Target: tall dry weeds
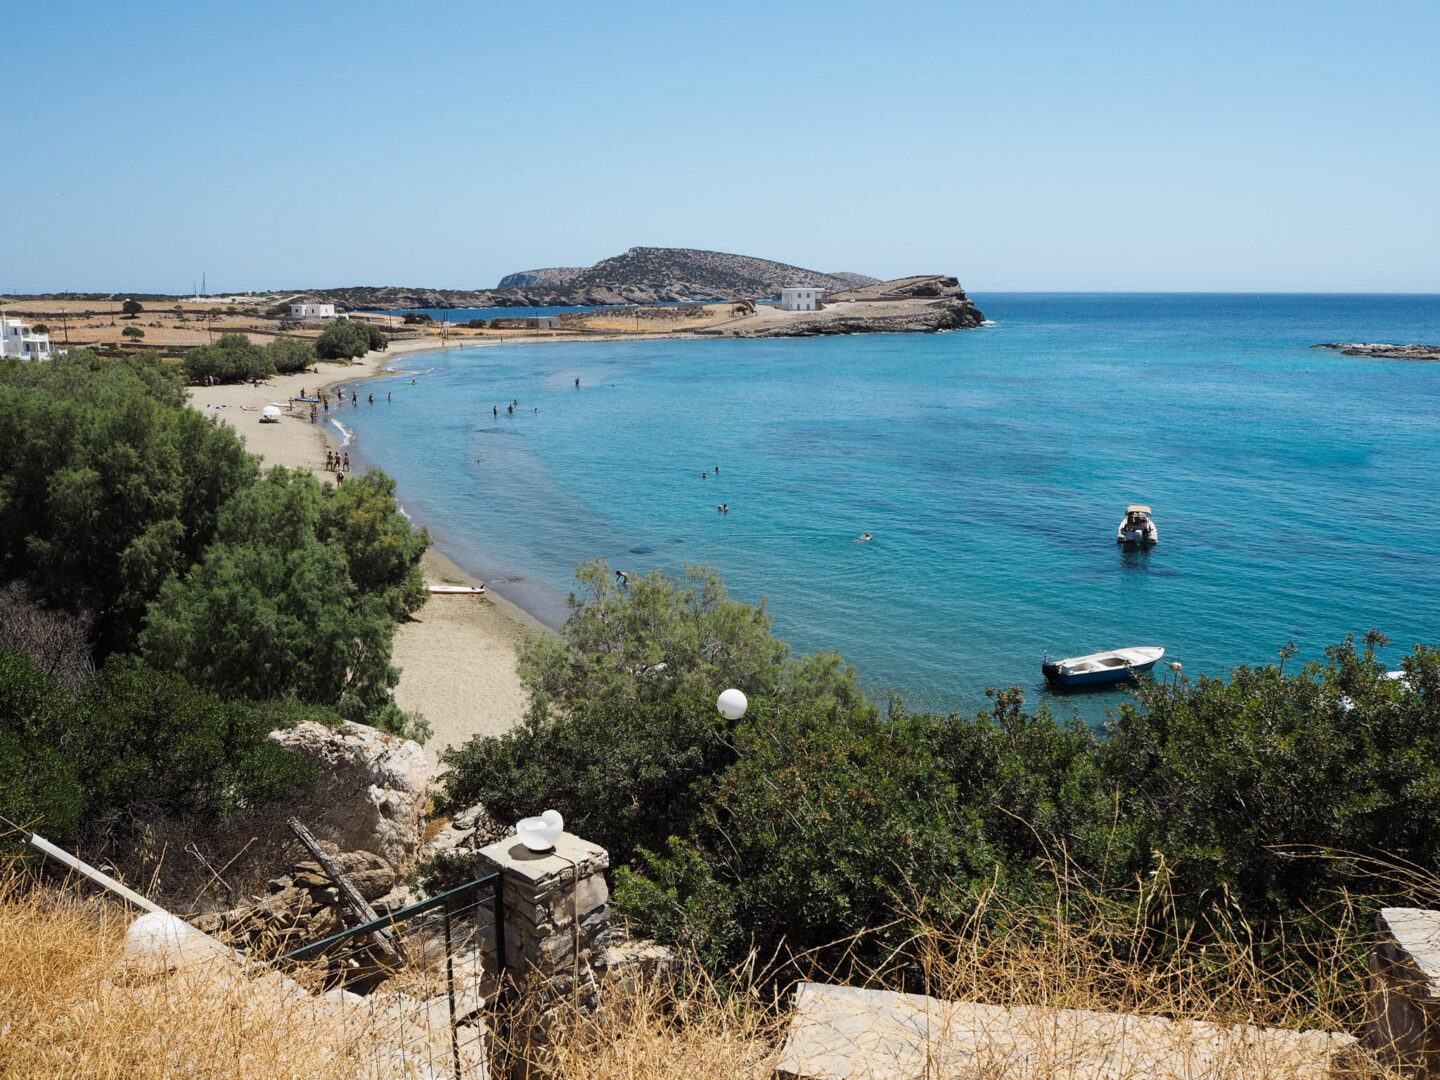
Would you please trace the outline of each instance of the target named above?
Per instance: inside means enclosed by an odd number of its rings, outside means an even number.
[[[569,1080],[729,1080],[772,1076],[790,1018],[790,988],[801,978],[923,993],[939,999],[1015,1009],[1027,1019],[1010,1025],[1035,1046],[1021,1072],[1000,1067],[1016,1053],[1010,1042],[992,1062],[978,1056],[967,1074],[1075,1078],[1075,1031],[1055,1022],[1063,1009],[1207,1022],[1227,1038],[1240,1024],[1361,1033],[1365,962],[1373,937],[1346,896],[1305,924],[1303,946],[1286,940],[1256,941],[1250,928],[1222,902],[1216,918],[1202,927],[1184,925],[1164,868],[1128,894],[1102,896],[1061,862],[1050,901],[1021,903],[995,889],[983,890],[965,917],[941,919],[917,897],[896,906],[910,935],[881,961],[820,969],[809,955],[785,955],[766,965],[756,959],[718,979],[684,958],[668,976],[613,984],[590,1013],[559,1002],[542,1015],[534,999],[512,994],[491,1010],[497,1077],[515,1068]],[[375,1075],[368,1033],[344,1025],[327,1028],[282,994],[256,994],[246,989],[274,974],[234,982],[202,994],[177,977],[126,981],[117,968],[128,913],[103,901],[79,899],[77,890],[42,887],[14,863],[0,871],[0,1077],[151,1080],[180,1075],[256,1080],[281,1077],[356,1078]],[[1175,1061],[1209,1063],[1192,1075],[1245,1077],[1304,1075],[1276,1064],[1273,1048],[1244,1037],[1218,1052],[1186,1026],[1153,1027]],[[1380,1076],[1380,1069],[1361,1053],[1349,1057],[1347,1069]],[[939,1066],[929,1075],[963,1075]],[[933,1060],[947,1061],[939,1045]]]
[[[343,1022],[298,1005],[294,987],[275,972],[243,972],[239,968],[170,976],[126,975],[121,962],[124,933],[135,913],[104,900],[81,898],[76,888],[43,886],[15,859],[0,866],[0,1076],[8,1080],[168,1080],[185,1075],[221,1080],[359,1080],[376,1076],[371,1024]]]

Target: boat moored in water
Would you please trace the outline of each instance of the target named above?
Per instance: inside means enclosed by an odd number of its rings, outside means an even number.
[[[1164,647],[1131,647],[1053,661],[1042,660],[1042,672],[1049,683],[1063,687],[1091,687],[1111,685],[1131,679],[1136,674],[1149,671],[1165,652]]]
[[[1135,504],[1127,507],[1125,519],[1119,525],[1117,533],[1117,542],[1145,547],[1152,546],[1158,542],[1158,530],[1151,517],[1151,508],[1145,505]]]

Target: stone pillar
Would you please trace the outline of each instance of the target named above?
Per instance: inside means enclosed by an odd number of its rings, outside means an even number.
[[[1371,1048],[1383,1064],[1417,1080],[1440,1077],[1440,912],[1413,908],[1383,908],[1377,916],[1377,942],[1371,957],[1371,983],[1368,1006],[1368,1039]]]
[[[501,962],[515,977],[539,977],[552,983],[565,997],[575,990],[593,985],[590,958],[606,946],[610,935],[608,893],[604,872],[610,863],[605,849],[562,831],[551,853],[531,852],[512,835],[477,852],[477,868],[481,874],[497,871],[502,875],[505,950]],[[580,976],[578,988],[572,982],[578,965]]]

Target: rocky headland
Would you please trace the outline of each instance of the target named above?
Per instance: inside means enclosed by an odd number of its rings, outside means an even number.
[[[953,276],[923,275],[870,284],[824,296],[821,310],[810,312],[788,312],[772,307],[758,307],[727,322],[694,330],[695,335],[744,338],[793,337],[871,333],[932,333],[946,330],[975,328],[982,324],[984,317]]]
[[[1440,345],[1383,343],[1322,343],[1311,347],[1336,350],[1347,356],[1368,357],[1409,361],[1440,361]]]

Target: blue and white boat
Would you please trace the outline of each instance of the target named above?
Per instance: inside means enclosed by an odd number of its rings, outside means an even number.
[[[1165,652],[1164,647],[1132,647],[1052,661],[1042,659],[1042,673],[1052,685],[1069,688],[1111,685],[1131,679],[1136,674],[1149,671]]]

